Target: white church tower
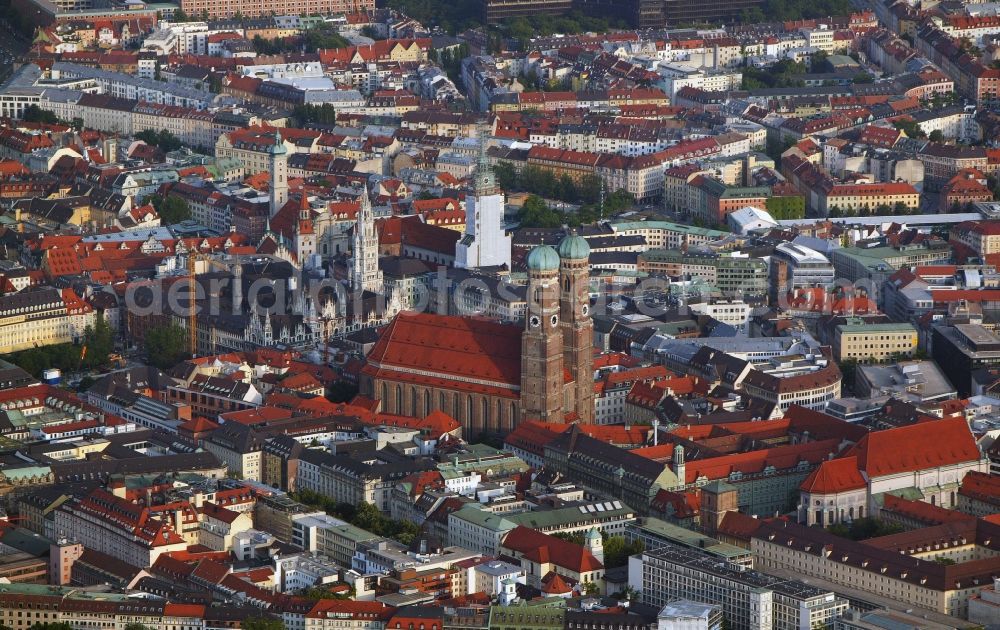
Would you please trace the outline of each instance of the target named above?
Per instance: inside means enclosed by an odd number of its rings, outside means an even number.
[[[367,189],[361,193],[360,205],[354,229],[351,271],[351,288],[355,291],[368,291],[381,294],[384,290],[383,275],[379,267],[378,238],[375,228],[373,212]]]
[[[466,224],[465,233],[456,246],[455,267],[468,269],[504,265],[509,269],[511,265],[512,238],[505,230],[504,223],[505,196],[497,185],[495,175],[489,165],[486,153],[489,131],[480,128],[480,147],[478,163],[474,177],[473,194],[466,198]]]
[[[287,150],[281,137],[280,132],[275,130],[275,143],[269,148],[270,174],[270,216],[273,217],[285,204],[288,200],[288,157]]]

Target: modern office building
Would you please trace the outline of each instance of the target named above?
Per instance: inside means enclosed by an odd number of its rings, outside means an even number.
[[[735,630],[795,630],[827,626],[847,610],[848,602],[832,592],[813,587],[801,581],[783,579],[740,567],[700,550],[668,545],[629,558],[629,585],[638,592],[641,603],[661,608],[677,599],[691,599],[720,605],[731,628]]]
[[[572,0],[483,0],[483,17],[488,25],[495,25],[507,20],[519,18],[528,18],[538,15],[562,15],[570,11],[573,4]]]
[[[959,324],[954,326],[938,325],[933,327],[932,342],[932,357],[958,391],[959,396],[966,397],[972,393],[972,375],[976,370],[1000,364],[1000,336],[978,324]]]
[[[771,258],[770,279],[771,299],[776,301],[794,288],[827,287],[833,284],[835,277],[834,267],[824,255],[812,249],[792,243],[782,243],[775,248]]]
[[[687,24],[713,22],[731,22],[736,20],[744,10],[762,6],[762,2],[758,0],[726,0],[696,3],[683,0],[667,0],[663,1],[664,9],[664,14],[667,24],[673,28]]]

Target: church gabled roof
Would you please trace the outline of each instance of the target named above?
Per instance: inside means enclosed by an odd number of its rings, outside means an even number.
[[[870,433],[860,440],[847,454],[856,456],[859,469],[867,473],[869,479],[882,476],[980,460],[982,456],[966,420],[962,417],[951,419],[934,420]]]
[[[980,460],[982,456],[964,416],[952,419],[934,420],[868,433],[841,458],[825,461],[804,480],[800,488],[807,492],[827,494],[863,488],[874,478]]]
[[[379,340],[369,353],[366,370],[437,374],[446,379],[453,378],[471,382],[478,381],[488,386],[508,389],[513,395],[521,386],[521,330],[519,326],[493,322],[483,319],[403,311],[382,332]]]

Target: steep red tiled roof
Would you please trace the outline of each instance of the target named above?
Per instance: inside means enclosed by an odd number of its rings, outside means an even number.
[[[206,606],[198,604],[182,604],[168,602],[164,604],[163,617],[186,617],[203,619],[205,615]]]
[[[197,565],[191,575],[191,577],[209,584],[218,584],[222,582],[230,572],[230,567],[225,564],[211,560],[202,560]]]
[[[971,471],[964,476],[958,493],[969,498],[1000,506],[1000,475],[992,475],[985,473]]]
[[[80,254],[73,249],[57,249],[53,248],[45,251],[44,262],[48,275],[52,278],[68,275],[77,275],[81,273]]]
[[[660,489],[650,503],[652,509],[665,513],[670,512],[674,518],[679,519],[695,517],[700,511],[700,491],[681,492],[664,490]]]
[[[744,474],[760,472],[770,465],[779,470],[796,466],[801,461],[816,464],[824,460],[832,453],[836,453],[840,441],[835,439],[780,446],[743,453],[738,453],[687,462],[685,469],[687,483],[693,483],[701,477],[711,480],[728,478],[731,473],[740,472]]]
[[[804,491],[817,494],[831,494],[859,489],[867,487],[867,483],[857,468],[857,457],[846,457],[838,459],[825,461],[804,480],[800,487]]]
[[[927,525],[939,525],[944,523],[960,521],[975,520],[975,516],[928,503],[923,501],[906,499],[889,494],[883,496],[883,510],[921,522]]]
[[[517,427],[505,437],[505,444],[539,456],[544,455],[544,446],[560,435],[561,431],[546,423],[538,421],[528,421],[518,423]]]
[[[419,430],[425,437],[438,438],[445,434],[456,430],[462,426],[458,421],[441,411],[435,410],[425,417],[421,418],[384,414],[378,414],[374,419],[375,424]]]
[[[404,246],[412,247],[447,255],[454,255],[456,244],[462,235],[458,231],[434,225],[426,224],[417,217],[409,217],[400,221],[401,235],[401,241]]]
[[[178,430],[183,433],[192,434],[192,435],[211,431],[218,429],[219,425],[212,421],[199,416],[185,422],[178,426]]]
[[[202,514],[203,514],[217,520],[230,524],[234,522],[240,515],[240,513],[217,505],[212,502],[205,502],[201,509]]]
[[[857,456],[858,468],[866,473],[869,479],[900,473],[979,460],[981,456],[980,452],[966,420],[960,417],[919,423],[870,433],[859,441],[847,454]]]
[[[280,387],[290,390],[301,391],[312,390],[318,388],[322,388],[322,384],[311,374],[305,373],[297,373],[289,376],[280,381]]]
[[[500,388],[513,397],[520,388],[521,330],[518,326],[497,323],[482,319],[440,315],[429,313],[402,312],[382,331],[379,340],[368,354],[368,365],[363,369],[369,374],[384,371],[411,373],[417,371],[441,375],[445,378],[473,379],[486,382],[488,387]]]
[[[717,533],[736,539],[745,541],[748,543],[760,527],[762,523],[762,521],[751,516],[735,511],[728,511],[723,518],[718,528]]]
[[[821,412],[797,405],[792,405],[786,411],[783,419],[789,421],[789,431],[797,433],[808,431],[811,438],[820,440],[834,438],[856,443],[869,432],[866,428],[858,424],[847,422]]]
[[[502,547],[519,553],[529,560],[541,564],[550,564],[579,573],[589,572],[602,569],[603,565],[586,547],[563,540],[524,526],[518,526],[509,532],[503,540]]]
[[[151,547],[183,543],[183,539],[175,532],[169,522],[155,518],[148,508],[124,500],[98,487],[74,506],[73,509],[93,515],[108,523],[113,527],[129,533]]]
[[[550,575],[546,576],[543,580],[542,592],[551,595],[560,595],[572,592],[572,588],[557,572],[551,572]]]
[[[257,408],[244,410],[240,411],[228,412],[219,417],[226,422],[235,422],[251,426],[262,425],[272,421],[280,420],[291,417],[293,414],[289,410],[271,406],[264,406]]]

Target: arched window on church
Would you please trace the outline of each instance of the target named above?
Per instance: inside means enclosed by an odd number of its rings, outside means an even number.
[[[482,420],[481,418],[482,426],[484,431],[489,431],[490,421],[490,402],[488,398],[484,397],[481,404],[482,410]]]
[[[466,423],[471,427],[473,420],[474,409],[473,406],[473,400],[471,395],[468,395],[466,399]]]
[[[381,400],[383,403],[387,403],[389,399],[389,387],[387,383],[384,382],[382,383]]]
[[[518,411],[515,403],[511,401],[510,406],[510,426],[512,430],[517,427],[518,419]]]
[[[432,395],[429,390],[425,389],[424,394],[424,417],[430,415],[431,411],[431,405]]]
[[[452,409],[455,420],[462,422],[460,402],[459,395],[457,392],[453,394],[453,402]]]
[[[568,293],[570,290],[570,280],[568,276],[564,279],[564,291]]]
[[[411,388],[411,415],[415,417],[417,416],[419,407],[419,395],[417,390],[415,386]]]
[[[397,384],[396,388],[395,403],[395,413],[402,413],[404,401],[403,400],[403,394],[401,386]]]
[[[447,409],[446,395],[443,391],[439,393],[439,409],[442,411],[446,411]]]
[[[497,414],[496,423],[499,431],[502,433],[505,431],[504,420],[504,406],[502,401],[497,401]]]

